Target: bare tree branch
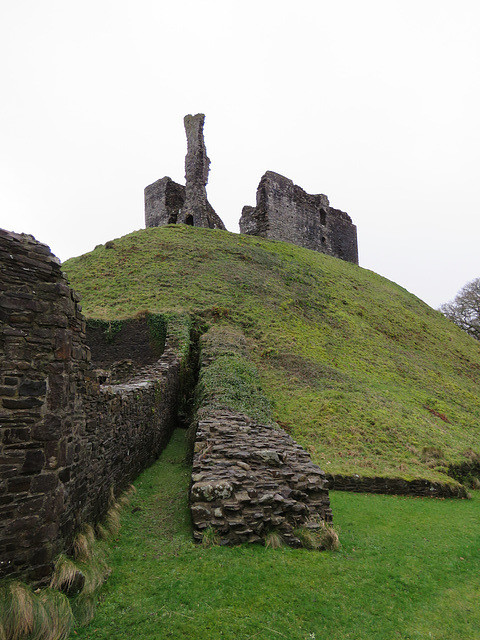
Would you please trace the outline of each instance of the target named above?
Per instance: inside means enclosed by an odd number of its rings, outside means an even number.
[[[439,309],[443,314],[475,339],[480,340],[480,278],[477,278],[466,284],[457,294],[453,301],[443,304]]]

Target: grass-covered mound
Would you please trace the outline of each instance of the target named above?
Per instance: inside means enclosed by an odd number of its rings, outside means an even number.
[[[397,285],[358,266],[285,243],[229,233],[177,225],[142,230],[100,246],[88,254],[66,261],[64,266],[73,287],[83,295],[83,310],[88,317],[111,319],[133,316],[142,311],[158,312],[180,310],[194,313],[208,322],[223,322],[241,328],[247,337],[250,354],[258,369],[264,389],[273,406],[274,418],[312,453],[312,458],[328,472],[337,473],[448,480],[446,473],[449,464],[480,460],[480,345],[440,314]]]

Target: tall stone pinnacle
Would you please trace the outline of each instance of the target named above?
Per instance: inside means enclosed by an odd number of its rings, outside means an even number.
[[[185,201],[182,208],[180,219],[186,223],[194,226],[225,229],[224,225],[207,200],[206,190],[210,161],[206,153],[203,131],[205,117],[203,113],[194,115],[185,115],[184,123],[187,139],[187,154],[185,160],[185,170],[186,186]]]

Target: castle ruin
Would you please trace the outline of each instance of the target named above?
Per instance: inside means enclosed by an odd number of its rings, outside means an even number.
[[[208,201],[206,193],[210,161],[207,156],[203,133],[205,116],[201,114],[185,116],[184,123],[187,139],[187,154],[185,160],[186,186],[176,183],[167,176],[146,187],[144,191],[145,201],[145,219],[146,227],[154,227],[180,223],[200,227],[226,230],[225,226]]]
[[[275,172],[267,171],[261,179],[257,191],[257,207],[244,206],[240,222],[240,233],[284,241],[358,264],[357,231],[348,213],[330,207],[328,197],[322,194],[312,195],[307,193],[289,179]]]
[[[322,194],[312,195],[307,193],[289,179],[275,172],[267,171],[262,178],[257,189],[257,203],[255,207],[244,206],[240,221],[240,233],[287,242],[358,264],[357,230],[348,213],[331,207],[327,196]],[[146,228],[181,223],[193,226],[226,230],[225,226],[208,201],[206,191],[210,161],[206,154],[203,132],[205,115],[186,115],[184,121],[188,147],[185,163],[186,176],[186,187],[177,183],[166,176],[145,188],[145,220]]]

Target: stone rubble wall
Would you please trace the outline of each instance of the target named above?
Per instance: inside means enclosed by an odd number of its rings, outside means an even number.
[[[86,416],[85,438],[82,444],[88,463],[83,472],[79,471],[77,483],[86,487],[86,491],[79,491],[74,502],[76,511],[81,513],[80,521],[98,522],[108,509],[112,487],[117,494],[128,486],[142,471],[153,463],[168,442],[176,422],[177,401],[180,391],[180,379],[181,361],[176,349],[169,346],[167,341],[165,352],[157,363],[144,368],[124,384],[97,384],[93,378],[87,382],[87,392],[84,399]]]
[[[283,241],[333,256],[358,265],[357,231],[349,215],[330,206],[327,196],[322,194],[310,195],[286,177],[268,170],[261,179],[257,191],[257,207],[244,206],[240,222],[240,233]]]
[[[300,546],[300,541],[295,535],[295,528],[306,525],[316,526],[316,519],[329,522],[332,518],[325,475],[311,460],[307,452],[284,431],[269,425],[259,425],[244,415],[225,410],[213,411],[198,422],[195,443],[190,500],[195,539],[200,542],[206,529],[212,527],[218,535],[221,544],[239,544],[245,542],[263,543],[266,535],[273,530],[279,532],[286,543],[292,546]]]
[[[330,489],[360,493],[371,493],[393,495],[406,495],[422,497],[449,498],[467,498],[467,489],[462,485],[438,482],[434,482],[424,479],[419,479],[407,480],[399,478],[375,477],[364,477],[357,474],[350,475],[334,474],[329,474],[327,477]]]
[[[57,259],[51,254],[48,247],[35,241],[31,236],[15,234],[0,230],[0,547],[0,575],[26,575],[35,579],[44,578],[55,555],[62,550],[64,541],[71,537],[73,526],[67,516],[73,488],[72,470],[84,464],[80,445],[86,422],[83,404],[84,376],[90,355],[85,343],[85,321],[82,315],[78,297],[68,286]]]
[[[47,247],[31,237],[0,230],[0,576],[20,577],[38,582],[48,579],[54,558],[61,552],[70,551],[74,535],[84,522],[95,522],[104,515],[108,507],[111,488],[121,489],[155,459],[168,439],[175,415],[175,401],[179,388],[181,361],[167,337],[166,351],[157,364],[143,370],[140,376],[123,385],[99,385],[89,363],[90,351],[86,344],[85,323],[77,295],[69,286],[58,261]]]

